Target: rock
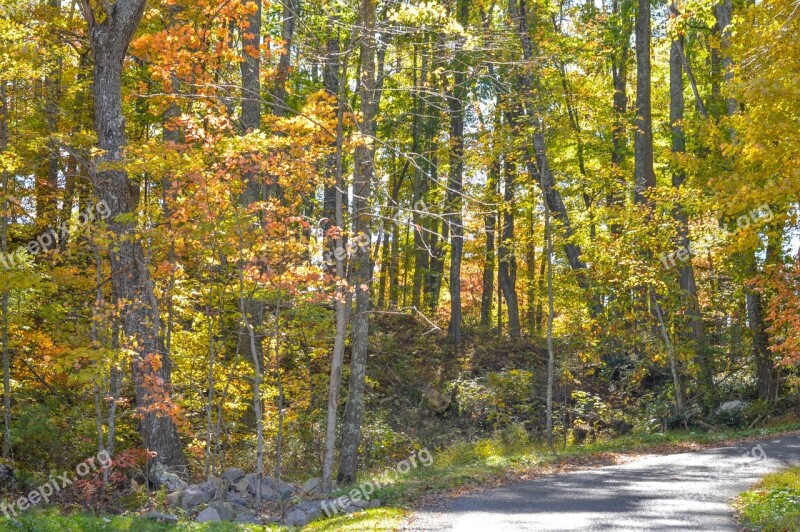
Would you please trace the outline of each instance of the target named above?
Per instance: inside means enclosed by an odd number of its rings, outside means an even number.
[[[370,501],[369,508],[379,508],[381,505],[381,501],[378,499],[371,499]]]
[[[238,483],[242,479],[245,477],[245,472],[238,468],[229,468],[222,474],[222,479],[228,482],[229,485],[234,485]]]
[[[267,476],[265,476],[261,482],[266,485],[279,494],[281,498],[286,499],[291,498],[299,490],[297,486],[293,484]]]
[[[250,478],[246,475],[243,477],[232,486],[239,494],[247,494],[250,483]]]
[[[298,508],[294,508],[288,512],[286,516],[283,520],[283,523],[288,526],[302,527],[308,524],[311,520],[307,514]]]
[[[350,505],[353,507],[360,509],[364,509],[369,508],[370,501],[363,499],[350,499]]]
[[[173,515],[163,513],[154,511],[150,511],[140,516],[141,518],[153,520],[159,522],[178,523],[178,517]]]
[[[196,522],[201,523],[209,522],[214,521],[221,521],[220,517],[216,509],[212,507],[208,507],[200,512],[195,519]]]
[[[213,502],[207,507],[215,510],[221,520],[232,520],[236,517],[237,513],[231,503],[217,502]]]
[[[164,487],[170,491],[174,491],[184,489],[187,487],[187,483],[176,474],[159,462],[154,461],[149,468],[148,476],[151,483],[157,488]]]
[[[319,495],[321,491],[322,483],[322,478],[317,477],[306,480],[306,482],[302,484],[301,489],[303,493]]]
[[[729,414],[741,412],[749,405],[745,402],[740,400],[733,400],[723,403],[716,411],[716,415],[723,414]]]
[[[175,491],[166,495],[166,501],[167,506],[172,507],[178,507],[180,504],[180,498],[183,492],[181,491]]]
[[[258,515],[254,514],[242,514],[237,516],[234,520],[234,522],[245,524],[256,524],[260,525],[265,523]]]
[[[308,516],[310,521],[318,518],[323,515],[322,505],[321,507],[322,501],[302,501],[293,508],[304,512]]]
[[[190,510],[198,506],[207,502],[211,499],[211,495],[199,485],[191,485],[184,490],[180,498],[180,504],[183,509]]]
[[[12,468],[6,464],[0,464],[0,486],[8,487],[15,484],[16,478],[14,472]]]
[[[442,394],[433,388],[430,388],[424,392],[424,396],[427,406],[436,413],[443,413],[448,409],[451,403],[451,399],[448,397]]]
[[[268,476],[263,476],[261,483],[261,496],[262,500],[278,501],[290,498],[295,494],[295,486],[282,481],[278,481]],[[256,495],[257,478],[254,474],[250,479],[247,491],[254,496]]]
[[[226,497],[226,501],[244,506],[248,506],[246,505],[250,502],[234,490],[228,492]]]

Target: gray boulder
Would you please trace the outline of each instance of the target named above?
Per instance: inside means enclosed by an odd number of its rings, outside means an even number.
[[[307,480],[301,487],[302,492],[307,494],[318,495],[321,493],[322,483],[322,478],[316,477]]]
[[[220,516],[216,509],[209,506],[198,514],[195,520],[196,522],[201,523],[216,521],[221,521]]]
[[[716,412],[717,415],[724,414],[733,414],[738,413],[744,410],[748,405],[745,401],[737,400],[731,400],[733,401],[728,401],[719,406]]]
[[[244,506],[248,505],[250,501],[244,497],[234,490],[232,490],[227,493],[226,497],[226,501]]]
[[[180,499],[183,491],[176,491],[167,494],[165,501],[167,506],[172,507],[178,507],[180,504]]]
[[[174,491],[183,489],[187,487],[187,483],[175,473],[159,462],[152,462],[149,468],[148,476],[151,483],[157,488],[164,487],[169,491]]]
[[[245,477],[245,472],[238,468],[229,468],[222,474],[222,479],[228,482],[229,485],[234,485],[240,481],[241,479]]]
[[[212,495],[200,485],[191,485],[184,490],[180,498],[180,504],[183,509],[190,510],[211,500]]]
[[[283,521],[284,524],[288,526],[298,527],[302,527],[308,524],[312,520],[308,514],[297,508],[293,508],[293,509],[289,511]]]

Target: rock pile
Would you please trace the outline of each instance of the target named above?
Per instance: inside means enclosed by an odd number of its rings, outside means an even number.
[[[317,499],[321,494],[321,478],[313,478],[300,485],[286,482],[264,475],[259,484],[257,474],[247,473],[238,468],[229,468],[219,478],[211,477],[208,481],[198,484],[187,485],[168,494],[165,501],[169,507],[182,509],[195,517],[196,522],[225,521],[258,524],[275,523],[279,522],[288,526],[303,526],[324,515],[332,516],[339,512],[349,513],[381,506],[378,499],[364,500],[344,496],[334,499]],[[254,507],[259,486],[262,501],[272,503],[271,507],[282,508],[280,516],[262,516]]]

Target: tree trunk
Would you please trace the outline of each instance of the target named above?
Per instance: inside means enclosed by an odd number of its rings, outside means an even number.
[[[493,302],[495,250],[495,235],[497,223],[496,212],[490,211],[484,216],[485,235],[486,235],[482,284],[481,311],[481,317],[480,322],[482,326],[487,327],[491,326],[491,319]],[[500,164],[499,157],[495,157],[489,169],[489,173],[487,183],[487,188],[490,192],[490,199],[487,203],[491,204],[495,203],[496,193],[496,189],[499,184],[499,180]]]
[[[653,165],[653,141],[651,107],[651,77],[650,44],[651,40],[650,29],[650,0],[639,0],[635,20],[635,32],[637,75],[636,113],[636,127],[634,147],[634,193],[636,202],[642,204],[647,203],[646,190],[655,186],[655,177]]]
[[[108,205],[110,212],[108,224],[114,236],[110,254],[113,292],[117,301],[125,302],[122,318],[122,331],[126,338],[127,347],[135,348],[133,368],[137,405],[142,415],[141,429],[145,447],[157,453],[156,461],[186,474],[186,463],[176,425],[163,404],[171,394],[171,359],[162,356],[164,349],[158,307],[140,239],[136,235],[135,221],[117,221],[118,215],[135,212],[139,197],[139,185],[129,178],[126,171],[107,166],[121,161],[126,140],[121,98],[121,81],[123,64],[129,43],[137,28],[144,9],[145,0],[117,0],[102,23],[96,24],[93,12],[85,12],[89,24],[91,47],[94,57],[93,79],[94,115],[99,147],[104,152],[98,158],[97,170],[93,174],[94,188],[98,197]],[[149,383],[158,379],[163,383],[160,390],[153,390]],[[156,400],[153,396],[162,396],[164,400]],[[162,357],[155,363],[155,357]]]
[[[425,86],[427,75],[428,56],[426,52],[422,51],[420,79],[417,78],[417,51],[415,46],[413,77],[414,88],[412,96],[413,100],[412,135],[412,155],[414,159],[414,177],[412,193],[412,202],[415,206],[424,197],[427,202],[427,176],[424,171],[425,164],[418,155],[425,150],[421,140],[422,132],[421,122],[424,107],[420,93],[419,86]],[[427,235],[419,229],[424,223],[416,209],[412,213],[412,220],[414,235],[414,271],[412,281],[412,306],[420,309],[422,302],[423,281],[429,266],[429,251],[426,241]]]
[[[679,281],[686,309],[686,314],[691,324],[691,337],[695,351],[695,359],[700,369],[702,382],[706,388],[706,393],[714,394],[713,380],[705,352],[705,333],[698,298],[693,265],[691,259],[682,263],[679,272]],[[685,135],[682,124],[684,117],[684,88],[682,72],[681,36],[672,42],[670,50],[670,103],[671,149],[673,153],[684,153],[686,149]],[[681,249],[691,249],[688,220],[682,205],[678,203],[673,210],[673,216],[677,224]],[[685,180],[685,172],[679,170],[672,173],[672,186],[679,191]]]
[[[519,304],[516,289],[516,266],[514,230],[515,198],[515,175],[516,169],[514,164],[507,156],[504,160],[504,172],[505,176],[504,191],[504,206],[501,238],[498,249],[498,283],[507,305],[509,334],[510,338],[520,338]]]
[[[581,259],[581,248],[572,242],[574,231],[560,193],[555,187],[554,178],[549,167],[544,131],[544,125],[538,109],[531,101],[531,106],[526,105],[527,112],[532,114],[534,131],[532,141],[532,149],[522,149],[523,160],[531,177],[539,183],[543,190],[548,207],[564,230],[565,242],[564,247],[571,269],[576,272],[577,282],[582,289],[589,289],[589,283],[586,274],[586,265]],[[509,0],[509,14],[516,24],[518,33],[522,42],[523,59],[528,63],[534,63],[533,43],[528,32],[526,17],[526,4],[523,0]],[[525,94],[539,94],[539,79],[534,70],[532,74],[527,73],[520,77]],[[516,111],[507,111],[506,116],[509,123],[514,129],[517,125]]]
[[[462,315],[461,294],[461,266],[463,246],[462,196],[464,161],[464,97],[466,93],[465,56],[463,50],[459,49],[455,56],[452,93],[448,98],[450,113],[450,168],[447,198],[447,209],[449,216],[451,247],[451,258],[449,275],[450,291],[450,320],[448,328],[448,339],[457,346],[461,344],[462,337],[461,330]],[[469,4],[468,0],[457,0],[457,19],[464,26],[468,24]],[[464,46],[462,41],[458,46]]]
[[[358,452],[364,409],[364,397],[369,330],[370,286],[372,275],[370,253],[370,219],[369,204],[374,168],[373,154],[370,145],[363,141],[356,144],[354,152],[354,181],[353,185],[354,207],[353,229],[356,238],[360,238],[366,245],[356,246],[352,258],[352,285],[355,290],[355,313],[352,319],[352,347],[348,396],[343,425],[342,448],[337,479],[345,484],[355,482],[357,472]],[[360,91],[362,120],[358,125],[362,135],[373,139],[375,131],[374,118],[376,114],[378,101],[375,70],[376,42],[375,28],[376,20],[376,0],[362,0],[360,13],[363,35],[361,41],[361,75],[359,87]]]
[[[2,290],[2,322],[3,392],[4,432],[2,453],[3,458],[7,459],[12,455],[11,438],[11,419],[10,360],[8,330],[9,290]],[[0,217],[0,250],[4,259],[8,256],[8,224],[9,204],[8,199],[10,195],[9,186],[9,172],[2,170],[2,210]],[[0,78],[0,156],[7,150],[9,138],[9,111],[6,96],[6,81]]]
[[[286,88],[291,58],[291,50],[296,22],[298,4],[299,0],[282,0],[283,18],[281,30],[282,46],[275,82],[273,109],[274,116],[284,116],[286,112],[289,108],[286,102]],[[260,15],[260,0],[259,1],[259,17]]]
[[[336,326],[330,373],[327,412],[325,449],[323,458],[322,487],[323,492],[328,493],[332,490],[335,452],[337,417],[348,322],[351,305],[351,290],[345,283],[346,278],[345,257],[340,255],[336,260],[337,286],[334,299]],[[332,62],[335,57],[336,70],[328,75],[336,75],[337,116],[336,145],[331,173],[335,176],[335,182],[332,187],[334,202],[334,216],[337,227],[344,229],[344,185],[342,167],[342,152],[344,109],[346,83],[339,84],[339,58],[334,56],[329,59],[328,69],[332,69]],[[345,241],[341,230],[331,246],[344,248]],[[342,77],[346,80],[346,70],[347,62],[345,59]],[[338,38],[335,49],[338,49]],[[330,83],[331,89],[334,83]]]

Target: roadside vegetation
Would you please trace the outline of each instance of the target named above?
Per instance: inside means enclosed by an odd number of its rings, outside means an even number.
[[[766,475],[756,486],[740,495],[737,501],[736,505],[740,518],[740,523],[747,531],[772,532],[786,532],[800,530],[800,467],[793,467],[783,471]]]

